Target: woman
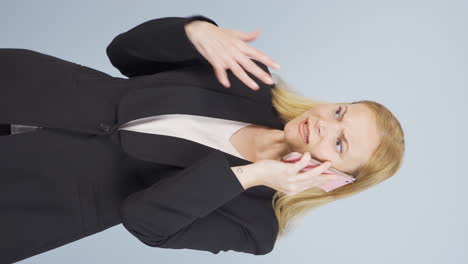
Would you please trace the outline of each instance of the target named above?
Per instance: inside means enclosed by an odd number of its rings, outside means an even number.
[[[403,133],[396,118],[382,105],[367,100],[349,104],[320,104],[296,95],[286,89],[284,82],[275,83],[269,80],[268,65],[275,67],[273,60],[243,42],[255,39],[258,33],[248,34],[221,28],[210,19],[200,15],[186,18],[170,17],[150,20],[117,36],[106,49],[110,60],[128,79],[113,77],[101,72],[47,55],[28,50],[0,49],[0,123],[36,127],[40,129],[0,137],[1,180],[0,207],[3,213],[0,223],[0,263],[10,263],[44,252],[122,223],[127,230],[142,242],[150,246],[164,248],[186,248],[217,253],[230,250],[258,255],[270,253],[278,236],[283,234],[289,220],[314,207],[361,191],[395,174],[401,164],[404,147]],[[315,187],[334,179],[333,175],[320,174],[332,165],[337,169],[350,173],[358,180],[328,193]],[[282,156],[295,152],[304,153],[300,161],[292,164],[279,161]],[[312,157],[325,163],[313,169],[299,174]],[[299,124],[308,119],[308,132],[301,132]],[[238,63],[255,75],[245,73]],[[301,134],[308,133],[308,140]]]

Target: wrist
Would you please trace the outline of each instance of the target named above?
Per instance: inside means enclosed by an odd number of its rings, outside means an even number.
[[[211,23],[206,21],[200,20],[194,20],[184,25],[184,28],[187,34],[188,35],[193,33],[196,29],[200,27],[205,26],[208,24],[212,24]]]
[[[245,190],[252,187],[256,186],[261,185],[259,177],[254,168],[250,165],[245,165],[243,166],[237,166],[231,167],[231,169],[238,179],[241,184]]]

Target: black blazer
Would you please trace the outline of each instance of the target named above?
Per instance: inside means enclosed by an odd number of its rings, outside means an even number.
[[[209,251],[213,253],[231,250],[259,255],[266,254],[273,249],[277,234],[277,221],[271,203],[275,190],[265,186],[243,189],[230,167],[252,163],[196,142],[169,136],[120,131],[123,149],[140,159],[183,167],[178,174],[164,179],[147,189],[131,194],[124,202],[121,209],[123,225],[140,240],[147,245],[164,248],[188,248]],[[141,86],[123,96],[118,111],[118,122],[111,129],[131,120],[148,116],[176,113],[199,115],[251,123],[279,129],[284,127],[271,103],[271,86],[263,83],[253,75],[249,74],[260,86],[260,90],[254,92],[228,71],[231,88],[224,88],[216,78],[210,65],[197,51],[186,36],[183,26],[192,20],[199,19],[217,24],[204,16],[194,16],[187,18],[168,17],[148,21],[116,37],[107,48],[107,53],[112,63],[123,74],[134,79],[142,75],[137,81]],[[269,72],[266,66],[254,60],[262,69]],[[153,151],[160,148],[171,151]]]
[[[125,130],[116,130],[120,126],[135,119],[164,114],[190,114],[245,122],[283,130],[284,125],[271,103],[273,85],[267,85],[251,74],[246,73],[261,86],[259,91],[253,91],[228,70],[228,76],[232,88],[226,88],[219,83],[210,64],[197,51],[185,34],[184,25],[193,20],[204,20],[217,25],[214,21],[203,16],[167,17],[147,21],[115,37],[106,49],[110,62],[123,74],[129,78],[114,77],[84,66],[31,53],[27,56],[29,65],[37,63],[37,71],[28,72],[30,78],[23,78],[25,85],[11,88],[4,84],[0,98],[0,123],[20,124],[67,130],[74,133],[82,133],[93,137],[117,135],[122,150],[133,158],[159,166],[158,174],[147,172],[144,188],[130,187],[129,180],[112,176],[112,170],[95,180],[106,181],[99,186],[106,188],[92,193],[88,182],[80,183],[81,204],[86,212],[84,231],[79,226],[68,239],[58,231],[50,237],[61,237],[59,242],[42,241],[37,237],[38,243],[47,242],[47,246],[29,251],[24,249],[23,256],[36,254],[100,231],[120,223],[134,236],[149,246],[178,249],[183,248],[208,251],[214,253],[231,250],[258,255],[266,254],[273,249],[277,235],[278,223],[272,207],[272,200],[275,190],[266,186],[256,186],[245,190],[229,167],[250,164],[251,162],[210,147],[185,139],[163,135],[148,134]],[[40,68],[45,65],[54,71],[53,76],[42,74]],[[8,60],[20,60],[19,56],[1,55]],[[37,89],[34,85],[39,80],[43,83],[51,83]],[[268,67],[253,59],[258,66],[268,72]],[[26,103],[21,109],[16,109],[18,101]],[[88,216],[95,217],[95,221],[88,221]],[[38,61],[31,61],[29,55]]]

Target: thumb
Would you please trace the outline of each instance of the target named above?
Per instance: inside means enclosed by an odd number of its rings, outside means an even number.
[[[249,33],[239,32],[238,36],[241,40],[246,41],[251,41],[257,38],[260,32],[259,29],[257,29],[254,31]]]
[[[301,153],[297,152],[292,152],[290,153],[285,156],[281,158],[284,160],[297,160],[299,158],[300,161],[300,157],[304,156]]]

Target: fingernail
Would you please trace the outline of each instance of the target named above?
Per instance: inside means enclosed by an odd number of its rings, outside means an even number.
[[[283,157],[283,159],[287,160],[291,159],[295,159],[299,157],[300,155],[301,157],[301,154],[297,152],[293,152]]]

